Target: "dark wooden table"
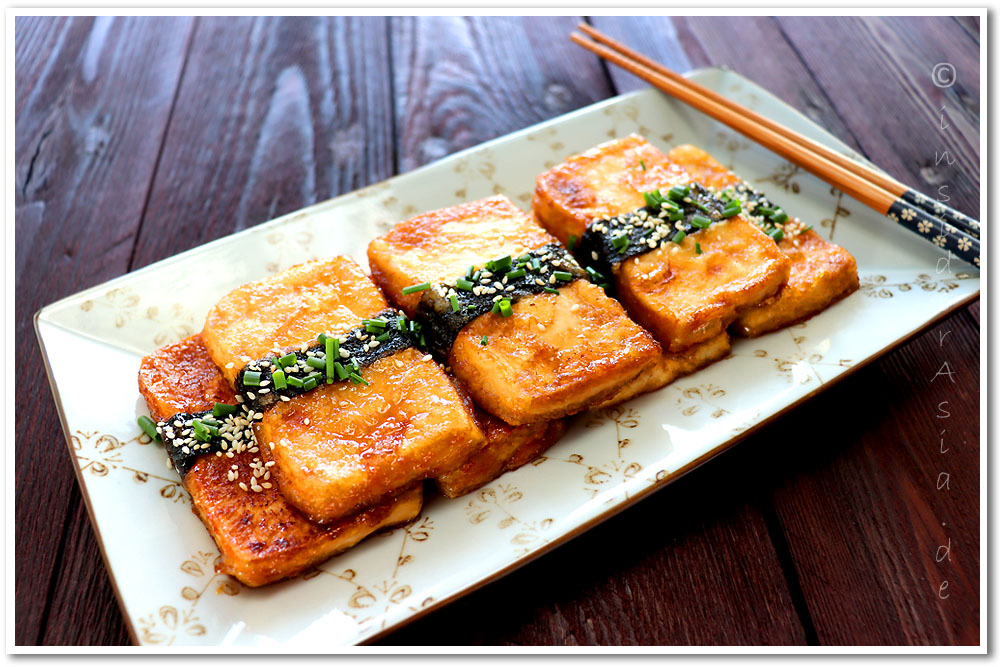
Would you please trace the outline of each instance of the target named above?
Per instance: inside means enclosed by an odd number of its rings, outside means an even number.
[[[19,381],[16,417],[16,643],[21,644],[122,644],[129,640],[73,475],[32,328],[32,313],[56,299],[292,210],[387,178],[464,148],[643,85],[567,41],[577,18],[351,18],[19,18],[15,22],[16,94],[16,356]],[[979,481],[980,310],[977,302],[816,398],[708,465],[547,556],[384,639],[389,644],[978,644],[980,636]],[[722,64],[756,80],[900,179],[930,194],[945,185],[953,206],[979,216],[979,20],[975,18],[643,18],[592,18],[594,24],[678,70]],[[930,72],[942,61],[954,65],[955,85],[935,87]],[[956,381],[931,381],[946,361]]]

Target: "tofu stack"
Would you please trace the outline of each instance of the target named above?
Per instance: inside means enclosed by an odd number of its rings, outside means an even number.
[[[420,484],[410,486],[391,498],[369,507],[358,513],[324,525],[312,522],[286,500],[274,483],[265,480],[259,491],[254,491],[246,484],[253,479],[262,459],[261,453],[245,449],[220,456],[206,455],[197,457],[183,477],[183,484],[191,496],[193,509],[205,525],[220,550],[219,572],[232,575],[247,586],[260,586],[297,575],[311,566],[351,547],[375,531],[410,521],[419,514],[423,502]],[[177,343],[163,347],[142,360],[139,373],[139,387],[154,420],[163,421],[179,413],[193,413],[210,410],[217,404],[236,404],[235,392],[208,354],[199,333]]]
[[[390,300],[412,317],[422,317],[436,332],[435,340],[447,342],[438,352],[452,372],[485,411],[514,427],[562,417],[587,409],[613,394],[656,362],[661,348],[651,336],[628,318],[621,306],[585,278],[581,269],[555,240],[504,196],[497,196],[420,215],[397,224],[391,231],[371,242],[367,250],[373,278]]]
[[[845,249],[824,239],[800,220],[786,215],[765,196],[751,187],[702,149],[689,145],[674,147],[668,154],[669,161],[683,169],[699,182],[740,201],[746,216],[763,228],[770,230],[780,249],[791,261],[788,281],[778,293],[754,307],[742,312],[730,328],[734,333],[749,337],[758,336],[810,317],[857,290],[859,285],[856,261]]]
[[[544,228],[576,251],[583,264],[594,265],[614,286],[620,301],[635,320],[654,334],[663,349],[655,368],[604,401],[606,406],[659,387],[729,354],[728,327],[742,315],[776,294],[788,280],[791,261],[759,227],[700,187],[691,174],[639,135],[630,135],[576,155],[538,176],[533,201],[533,215]]]
[[[328,358],[342,367],[358,356],[386,349],[393,343],[379,332],[390,333],[398,318],[379,291],[352,258],[337,257],[304,263],[272,277],[236,288],[216,304],[207,317],[203,337],[210,357],[226,377],[251,400],[259,400],[277,389],[273,375],[279,365],[288,384],[319,366],[317,387],[302,393],[291,391],[264,411],[255,427],[260,449],[274,464],[270,469],[287,501],[316,523],[328,524],[395,495],[419,481],[455,469],[485,444],[485,437],[449,378],[429,356],[407,345],[350,372],[350,381],[322,372]],[[324,340],[325,349],[312,350],[307,346],[321,334],[337,340],[340,353]]]

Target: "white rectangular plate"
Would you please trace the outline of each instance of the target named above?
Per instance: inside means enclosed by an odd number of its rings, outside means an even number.
[[[956,260],[940,271],[938,249],[728,129],[654,90],[614,98],[457,154],[420,169],[199,247],[50,305],[36,315],[36,327],[80,483],[124,613],[136,642],[144,644],[268,645],[290,643],[298,649],[322,650],[366,641],[524,563],[617,512],[737,442],[749,432],[977,295],[979,271]],[[136,426],[136,416],[147,412],[135,383],[141,356],[199,330],[210,307],[231,289],[311,258],[347,253],[365,265],[368,241],[413,214],[503,192],[529,210],[535,176],[568,155],[633,131],[665,149],[684,141],[700,145],[857,258],[862,289],[808,322],[757,339],[735,341],[730,358],[619,408],[574,418],[568,434],[540,459],[461,499],[432,498],[416,522],[373,538],[296,579],[261,589],[246,588],[212,569],[217,552],[159,445],[149,443]],[[713,69],[692,73],[693,79],[853,157],[846,146],[753,83],[728,71]],[[80,359],[101,372],[81,372]]]

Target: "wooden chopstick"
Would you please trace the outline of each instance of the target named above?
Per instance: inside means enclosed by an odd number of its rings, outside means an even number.
[[[725,104],[703,94],[680,75],[669,77],[655,69],[573,32],[570,37],[576,43],[643,79],[669,94],[736,130],[772,151],[812,173],[854,198],[936,245],[979,267],[980,241],[922,208],[918,208],[898,195],[812,150],[808,144],[796,142],[754,119],[759,114],[745,115],[749,110],[735,103]]]
[[[979,222],[944,204],[910,188],[897,180],[776,122],[719,94],[708,88],[685,78],[678,73],[619,42],[587,24],[579,23],[578,28],[593,39],[670,79],[710,99],[807,148],[840,166],[875,184],[899,198],[941,219],[975,238],[979,238]]]

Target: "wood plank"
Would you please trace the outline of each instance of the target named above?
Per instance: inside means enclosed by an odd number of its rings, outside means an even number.
[[[143,226],[132,268],[136,268],[313,203],[385,179],[393,174],[391,97],[386,19],[374,17],[323,19],[298,17],[276,18],[205,18],[199,25]]]
[[[387,64],[386,28],[384,19],[280,19],[202,18],[197,25],[135,254],[134,268],[323,199],[391,176],[392,166],[390,104]],[[83,513],[77,511],[54,588],[45,644],[128,642],[128,634],[105,573],[95,573],[96,541]]]
[[[114,18],[21,18],[16,19],[17,122],[15,132],[15,221],[18,244],[15,277],[18,288],[16,295],[16,347],[20,373],[30,377],[45,377],[31,322],[32,312],[72,292],[125,273],[180,71],[191,23],[190,19]],[[16,643],[31,644],[39,641],[46,618],[47,600],[75,485],[72,470],[47,383],[35,382],[22,386],[15,428],[22,446],[16,447],[15,513],[16,559],[15,580]]]
[[[589,58],[582,58],[577,47],[568,41],[568,35],[578,20],[568,17],[427,17],[392,19],[393,80],[396,99],[397,162],[400,173],[466,148],[614,95],[601,69]]]
[[[742,486],[742,492],[718,496],[707,471],[669,493],[659,495],[496,584],[388,638],[386,642],[465,643],[799,643],[806,641],[761,514]],[[612,94],[598,59],[568,41],[567,35],[577,21],[568,17],[542,22],[532,19],[439,19],[394,21],[392,51],[398,100],[396,112],[400,164],[408,168]],[[667,520],[682,494],[695,494],[698,501],[684,500],[683,507],[698,508],[679,518]],[[547,104],[553,89],[566,104]]]
[[[850,131],[839,118],[821,89],[815,82],[775,22],[769,17],[594,17],[592,21],[595,27],[681,73],[694,67],[724,66],[754,81],[822,126],[852,147],[858,148]],[[619,89],[646,88],[648,84],[615,66],[609,66],[612,77]],[[678,46],[672,38],[676,34],[686,53],[677,54]],[[747,44],[766,44],[767,48],[748,48]]]
[[[805,644],[806,637],[791,600],[767,528],[756,506],[762,499],[759,478],[746,471],[762,468],[761,455],[770,445],[759,438],[743,444],[640,503],[514,573],[384,638],[385,644],[568,645],[722,645]]]
[[[853,131],[863,151],[872,160],[899,180],[933,197],[943,185],[951,205],[978,218],[979,192],[979,48],[951,17],[835,17],[825,18],[821,30],[814,17],[784,17],[778,21],[820,85],[826,90],[837,113]],[[951,62],[958,77],[953,86],[941,88],[934,85],[931,74],[936,63]],[[940,130],[943,105],[947,129]],[[865,80],[879,85],[858,85]]]

